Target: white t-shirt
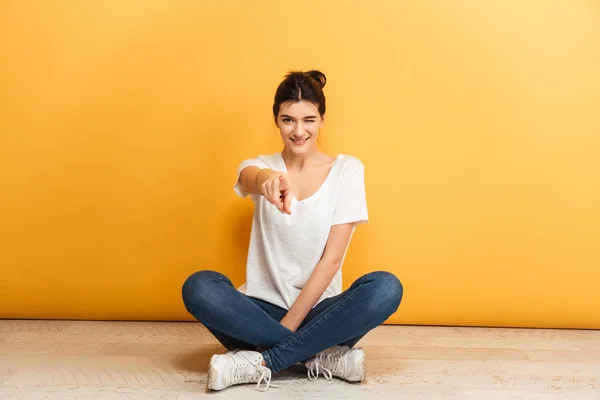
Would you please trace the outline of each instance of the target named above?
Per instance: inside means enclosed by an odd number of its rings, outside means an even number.
[[[338,155],[325,181],[315,194],[301,201],[291,198],[291,216],[281,212],[261,195],[249,194],[255,205],[247,262],[246,283],[239,288],[240,292],[286,309],[290,308],[296,299],[323,255],[331,227],[336,224],[355,223],[355,226],[368,221],[368,217],[364,179],[364,167],[360,160],[348,155]],[[256,158],[244,160],[238,167],[238,179],[233,189],[241,198],[249,195],[242,190],[239,178],[241,171],[248,166],[255,166],[288,173],[281,152],[270,155],[261,155]],[[340,294],[342,290],[341,267],[319,301]]]

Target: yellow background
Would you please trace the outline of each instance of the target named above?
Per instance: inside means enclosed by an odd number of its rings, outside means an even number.
[[[365,272],[381,269],[395,272],[405,285],[404,302],[389,323],[555,327],[600,327],[600,4],[596,1],[307,1],[299,2],[264,1],[5,1],[0,4],[0,317],[24,318],[129,319],[190,319],[180,300],[180,284],[196,269],[213,269],[226,273],[237,285],[243,282],[252,207],[250,200],[237,198],[232,190],[237,164],[244,158],[280,150],[281,143],[270,113],[275,87],[289,69],[321,69],[327,76],[328,115],[321,141],[326,152],[352,154],[364,161],[371,221],[357,230],[345,264],[344,287]]]

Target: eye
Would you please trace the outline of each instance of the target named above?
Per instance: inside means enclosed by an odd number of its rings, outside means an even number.
[[[316,121],[314,120],[307,120],[304,122],[309,123],[313,123]]]
[[[281,120],[285,123],[293,122],[292,121],[292,119],[290,118],[284,118]]]

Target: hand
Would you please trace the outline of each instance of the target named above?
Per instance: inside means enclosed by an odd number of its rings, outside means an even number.
[[[291,210],[290,210],[292,195],[292,183],[288,176],[284,173],[278,172],[274,172],[261,184],[261,193],[267,200],[278,208],[282,212],[291,215]]]
[[[280,324],[292,332],[295,333],[298,327],[289,320],[286,315],[280,322]]]

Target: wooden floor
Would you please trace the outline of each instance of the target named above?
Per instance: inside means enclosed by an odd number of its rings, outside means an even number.
[[[360,344],[365,349],[367,357],[367,381],[353,385],[339,380],[308,382],[304,367],[298,366],[275,376],[272,382],[278,386],[264,393],[256,391],[254,385],[237,386],[218,392],[206,392],[206,372],[210,355],[224,351],[215,339],[198,323],[80,322],[56,321],[20,321],[0,320],[0,399],[105,400],[135,399],[146,400],[187,400],[210,396],[214,399],[301,399],[476,399],[600,400],[600,331],[536,330],[381,326],[366,336]]]

